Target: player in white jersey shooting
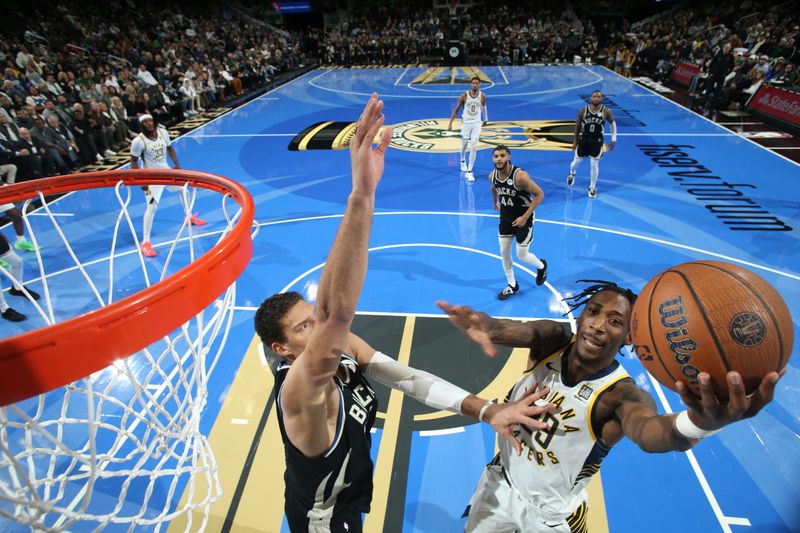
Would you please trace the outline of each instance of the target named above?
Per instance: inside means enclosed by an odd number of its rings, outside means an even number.
[[[488,114],[485,94],[480,91],[480,78],[476,77],[471,78],[470,90],[461,95],[451,116],[447,131],[452,131],[453,122],[459,110],[463,107],[461,133],[460,166],[461,172],[466,172],[465,176],[468,181],[474,181],[473,169],[482,125],[488,124]],[[465,160],[465,151],[469,145],[470,153],[468,166]],[[483,122],[481,122],[481,111],[483,115]]]
[[[168,153],[175,169],[181,169],[168,132],[163,128],[156,126],[151,115],[145,114],[138,117],[143,131],[131,141],[131,168],[135,169],[144,168],[154,168],[169,169],[170,167],[166,157]],[[151,243],[151,231],[156,210],[165,186],[161,185],[152,185],[144,188],[147,204],[144,215],[143,240],[141,246],[142,254],[147,257],[153,257],[157,255]],[[200,226],[206,223],[195,214],[190,214],[190,224]],[[166,186],[171,192],[180,192],[184,189],[180,186]],[[141,168],[138,159],[142,160]]]
[[[569,324],[546,320],[526,322],[493,318],[466,307],[437,302],[453,323],[490,356],[496,356],[495,344],[529,349],[529,368],[510,391],[507,400],[513,400],[537,384],[550,390],[544,401],[556,407],[542,416],[541,420],[550,423],[549,429],[539,430],[521,425],[515,432],[523,447],[523,454],[515,453],[505,441],[499,441],[500,452],[483,473],[468,508],[467,532],[569,533],[586,530],[587,504],[586,485],[612,447],[626,436],[646,452],[657,453],[688,450],[705,437],[733,422],[756,415],[772,398],[780,374],[773,372],[767,374],[754,394],[747,398],[741,376],[736,372],[728,372],[729,402],[721,403],[714,395],[710,375],[700,372],[699,377],[702,398],[695,397],[681,381],[676,385],[688,410],[675,414],[659,415],[651,395],[639,388],[615,358],[622,345],[630,343],[630,321],[636,294],[613,283],[595,280],[580,280],[593,283],[586,290],[567,300],[573,310],[584,307],[577,321],[577,331],[572,333]]]

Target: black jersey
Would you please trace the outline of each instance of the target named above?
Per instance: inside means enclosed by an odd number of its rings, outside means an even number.
[[[504,179],[501,178],[497,169],[493,170],[491,176],[493,186],[497,194],[500,205],[500,215],[502,219],[516,218],[525,213],[531,203],[531,195],[527,190],[516,187],[515,179],[516,173],[522,169],[511,164],[509,175]]]
[[[369,512],[372,495],[372,483],[373,465],[370,455],[371,433],[377,410],[377,397],[355,360],[343,354],[339,367],[342,378],[334,376],[334,381],[339,392],[339,413],[335,437],[329,449],[321,456],[310,458],[305,456],[293,446],[286,436],[280,408],[280,392],[290,364],[286,362],[280,363],[276,370],[276,389],[278,393],[278,420],[286,456],[285,489],[285,510],[292,533],[309,531],[360,531],[361,513]],[[343,523],[344,520],[358,521],[358,525]]]
[[[591,105],[585,107],[581,123],[580,138],[581,142],[594,142],[599,143],[603,141],[605,117],[605,106],[601,105],[597,111],[593,111]]]

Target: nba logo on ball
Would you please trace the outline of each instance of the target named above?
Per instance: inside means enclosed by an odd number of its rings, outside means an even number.
[[[731,336],[738,342],[744,346],[755,346],[759,344],[763,341],[766,330],[764,323],[759,316],[751,312],[744,312],[736,315],[730,322],[729,329]]]
[[[638,358],[652,376],[668,388],[676,390],[675,382],[682,381],[695,393],[699,395],[698,374],[703,371],[711,375],[714,392],[720,400],[727,400],[727,372],[740,372],[747,394],[754,392],[763,378],[771,371],[780,372],[786,367],[793,345],[793,325],[787,306],[776,290],[764,279],[747,269],[733,264],[716,261],[694,261],[674,266],[660,273],[646,284],[635,303],[631,320],[631,335]]]

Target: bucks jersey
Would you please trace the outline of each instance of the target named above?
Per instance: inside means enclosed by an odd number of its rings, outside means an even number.
[[[516,173],[522,169],[511,164],[510,170],[506,178],[501,177],[498,170],[494,169],[490,175],[493,186],[496,192],[500,206],[500,215],[501,219],[512,220],[522,215],[527,210],[531,203],[531,194],[525,189],[518,188],[515,181]]]
[[[290,366],[288,362],[281,362],[276,369],[276,389],[278,393],[278,422],[285,449],[286,466],[285,477],[285,510],[290,529],[294,532],[361,531],[361,513],[369,512],[372,493],[372,476],[373,464],[370,456],[371,432],[377,410],[377,398],[365,376],[361,371],[356,361],[344,354],[339,364],[339,373],[342,377],[333,376],[339,397],[339,412],[335,436],[329,449],[317,457],[307,457],[294,447],[286,436],[280,405],[280,392]]]
[[[605,118],[604,114],[605,110],[605,106],[601,105],[597,111],[593,111],[591,105],[587,105],[584,111],[581,121],[580,140],[583,142],[594,142],[599,143],[603,141],[604,128]]]
[[[600,464],[611,448],[602,441],[599,424],[594,418],[596,408],[602,395],[615,384],[630,377],[617,361],[600,371],[574,384],[565,384],[566,358],[572,343],[566,347],[540,361],[519,380],[509,393],[509,400],[516,400],[522,397],[528,389],[538,383],[540,387],[548,386],[551,392],[542,400],[557,406],[556,412],[545,414],[543,420],[552,424],[550,429],[531,432],[526,426],[519,426],[515,432],[517,439],[523,443],[523,453],[519,456],[505,439],[498,438],[500,451],[499,459],[512,486],[534,506],[553,519],[564,519],[588,499],[584,489],[593,474],[599,470]]]
[[[462,114],[462,122],[481,122],[481,92],[478,90],[477,96],[473,97],[469,91],[466,92],[466,97]]]

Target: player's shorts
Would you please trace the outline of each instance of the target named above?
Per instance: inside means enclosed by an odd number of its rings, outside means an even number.
[[[518,244],[522,246],[527,246],[531,244],[533,232],[532,231],[535,214],[532,214],[525,226],[519,227],[514,227],[512,224],[515,218],[511,217],[505,217],[501,214],[498,234],[501,237],[515,237]]]
[[[463,122],[461,128],[461,135],[462,139],[467,139],[471,142],[479,142],[481,130],[482,122]]]
[[[11,251],[11,246],[8,240],[4,237],[0,238],[0,256],[2,256],[6,254],[10,251]]]
[[[14,208],[16,206],[12,203],[7,203],[5,204],[0,204],[0,213],[4,213]]]
[[[512,488],[506,479],[501,465],[490,465],[484,471],[465,513],[468,517],[465,529],[466,533],[513,533],[517,531],[528,533],[569,533],[588,530],[586,524],[588,507],[585,502],[567,518],[557,518],[547,515],[526,501],[518,491]]]
[[[578,143],[577,152],[577,157],[588,157],[599,158],[602,156],[603,146],[603,141],[602,140],[598,141],[582,141]]]
[[[338,513],[332,517],[320,519],[312,519],[302,513],[289,511],[285,509],[285,514],[290,531],[294,532],[309,533],[363,533],[363,526],[360,512],[348,513]]]
[[[165,188],[165,187],[172,192],[176,192],[181,193],[184,187],[177,185],[172,186],[158,185],[149,185],[148,188],[148,192],[146,192],[146,196],[148,203],[151,201],[159,202]]]

